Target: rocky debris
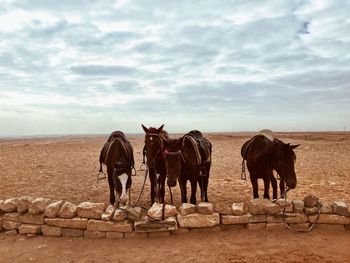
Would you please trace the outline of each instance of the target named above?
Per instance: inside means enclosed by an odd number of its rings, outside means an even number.
[[[311,215],[319,213],[320,208],[316,207],[305,207],[304,209],[304,213],[307,215]]]
[[[138,220],[141,216],[141,209],[142,211],[141,207],[137,207],[125,206],[127,207],[122,207],[126,212],[127,218],[136,221],[134,220]]]
[[[297,213],[287,213],[285,219],[284,218],[285,223],[297,224],[301,224],[307,222],[308,220],[307,216],[303,214]]]
[[[315,207],[317,204],[319,200],[318,197],[317,197],[313,195],[309,195],[305,197],[303,201],[304,201],[304,206],[308,208],[313,207]]]
[[[242,224],[246,224],[250,222],[249,221],[250,215],[239,215],[241,216],[233,215],[221,215],[221,223],[224,225]]]
[[[134,224],[134,228],[136,232],[153,232],[166,231],[170,231],[177,230],[178,228],[177,222],[175,217],[170,217],[163,220],[148,220],[136,221]]]
[[[11,199],[7,199],[2,202],[0,202],[0,210],[1,210],[7,213],[9,212],[13,212],[17,211],[18,199],[19,198],[9,198]]]
[[[6,230],[18,230],[21,225],[21,223],[19,222],[9,221],[3,220],[2,225],[2,227]]]
[[[190,214],[183,216],[181,214],[177,216],[178,222],[180,227],[187,228],[211,227],[220,224],[220,217],[218,213],[214,213],[211,215],[202,214],[196,213],[192,213],[194,214]]]
[[[260,199],[256,198],[249,201],[248,206],[248,208],[251,214],[255,215],[264,214],[278,214],[280,211],[280,209],[278,205],[274,203],[273,203],[268,199]]]
[[[104,212],[101,216],[101,218],[103,221],[107,221],[111,220],[113,216],[115,211],[115,207],[113,205],[109,205],[109,207],[108,205]]]
[[[75,217],[76,216],[76,212],[77,208],[75,205],[70,202],[65,202],[62,206],[60,210],[57,215],[58,215],[58,217],[66,219]]]
[[[333,203],[331,206],[332,207],[335,214],[337,215],[346,216],[350,216],[347,204],[345,202],[341,202],[338,201],[334,202]]]
[[[189,214],[196,213],[197,211],[197,206],[193,204],[187,203],[183,203],[179,208],[179,212],[181,216],[185,216]]]
[[[334,204],[330,202],[322,202],[321,213],[324,214],[332,214],[334,213],[332,205]]]
[[[26,213],[25,214],[13,213],[7,213],[3,215],[3,219],[9,221],[20,222],[30,224],[38,224],[36,225],[44,224],[44,215],[42,214],[34,215]]]
[[[33,214],[38,214],[44,212],[50,201],[50,199],[46,198],[37,198],[31,202],[28,209],[28,213]]]
[[[244,213],[244,203],[234,203],[232,204],[232,208],[231,210],[233,215],[238,216],[243,215]]]
[[[276,204],[278,204],[280,209],[280,212],[284,212],[283,211],[291,213],[292,211],[293,213],[293,206],[291,201],[286,200],[283,198],[276,200]]]
[[[209,215],[214,213],[214,207],[212,203],[204,202],[202,202],[197,205],[197,207],[198,213],[203,214],[207,214]]]
[[[223,203],[225,204],[218,203],[220,204],[215,204],[215,208],[214,206],[215,212],[216,212],[220,214],[221,215],[231,215],[232,213],[232,209],[231,204],[229,204]]]
[[[163,213],[163,204],[158,203],[154,203],[150,209],[148,210],[147,215],[152,218],[157,219],[162,219]],[[177,212],[177,210],[175,206],[169,205],[165,204],[167,205],[164,205],[164,218],[166,218],[176,216]]]
[[[7,236],[16,236],[18,234],[17,230],[8,230],[10,231],[5,231],[4,235],[5,234]]]
[[[91,219],[100,219],[102,214],[103,214],[106,206],[104,203],[97,203],[87,202],[83,202],[77,206],[77,216],[79,217]]]
[[[34,199],[33,197],[29,196],[23,196],[18,199],[17,212],[22,213],[24,213],[28,211],[30,205]]]

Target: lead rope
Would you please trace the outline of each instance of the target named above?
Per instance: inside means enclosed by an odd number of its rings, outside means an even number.
[[[242,162],[241,179],[242,180],[246,180],[245,164],[245,159],[243,159]]]
[[[297,229],[293,227],[290,226],[289,223],[286,222],[285,219],[287,216],[286,212],[287,202],[287,192],[291,189],[287,188],[286,189],[281,197],[285,198],[284,199],[284,207],[282,216],[285,227],[296,232],[305,233],[309,232],[313,229],[320,217],[321,212],[322,204],[318,201],[317,205],[318,209],[317,217],[313,223],[310,222],[308,228],[306,229]],[[273,203],[274,203],[278,200],[274,200]]]

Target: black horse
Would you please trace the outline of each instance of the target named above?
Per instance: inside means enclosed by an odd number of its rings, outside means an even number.
[[[191,194],[190,201],[192,204],[196,204],[196,195],[197,183],[199,184],[201,191],[201,201],[208,202],[208,198],[207,191],[208,187],[211,163],[212,145],[206,138],[205,139],[199,131],[192,131],[182,137],[177,139],[170,139],[165,142],[165,149],[164,153],[167,172],[167,183],[170,188],[176,186],[176,181],[178,180],[181,192],[182,203],[187,203],[187,181],[189,180],[191,184]]]
[[[285,191],[284,181],[288,188],[292,189],[296,187],[297,181],[294,166],[296,156],[293,150],[300,145],[293,145],[287,144],[271,136],[267,136],[263,133],[260,133],[244,143],[241,149],[241,155],[243,159],[242,166],[244,172],[244,161],[246,161],[250,176],[250,178],[253,188],[253,198],[259,198],[258,189],[258,178],[263,179],[264,183],[264,198],[269,198],[270,181],[273,189],[273,199],[277,199],[277,181],[273,174],[273,169],[279,174],[281,181],[280,185],[281,195],[283,195]],[[264,131],[268,131],[268,135],[273,134],[268,129]]]
[[[143,153],[147,160],[147,164],[149,171],[149,175],[151,186],[151,204],[153,204],[156,200],[161,203],[164,203],[165,191],[165,183],[166,175],[165,160],[163,155],[164,147],[164,141],[170,138],[167,131],[163,130],[164,125],[162,125],[158,128],[151,127],[147,128],[142,123],[141,125],[145,133],[145,144],[143,149]]]
[[[107,166],[108,181],[110,190],[110,202],[113,206],[116,200],[115,197],[115,190],[119,196],[116,205],[119,206],[119,203],[125,204],[128,200],[129,205],[131,201],[131,195],[130,191],[132,180],[131,181],[132,171],[134,167],[134,162],[133,149],[130,143],[126,138],[123,132],[119,131],[116,131],[111,134],[101,150],[99,159],[100,163],[100,172],[102,172],[102,163]]]

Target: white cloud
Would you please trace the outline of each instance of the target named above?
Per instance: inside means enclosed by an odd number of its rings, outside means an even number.
[[[255,1],[240,0],[230,1],[173,1],[151,0],[129,1],[92,1],[16,0],[0,2],[0,121],[9,123],[6,128],[0,126],[0,135],[19,134],[18,123],[23,122],[21,133],[55,133],[110,132],[109,125],[116,124],[125,131],[140,132],[139,122],[145,122],[149,125],[167,124],[170,131],[185,131],[193,128],[207,130],[247,130],[269,128],[282,130],[339,129],[350,125],[350,96],[349,92],[350,74],[350,20],[346,11],[350,9],[350,3],[341,0]],[[81,125],[75,125],[78,118]]]

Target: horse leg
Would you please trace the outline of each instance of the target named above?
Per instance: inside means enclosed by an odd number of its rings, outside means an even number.
[[[166,176],[165,174],[161,174],[159,177],[158,182],[159,180],[159,195],[160,203],[164,203],[165,191],[165,184]]]
[[[183,203],[187,203],[187,185],[186,187],[187,180],[186,180],[179,178],[178,179],[179,185],[181,193],[182,204]]]
[[[190,203],[196,205],[196,196],[197,182],[198,178],[196,176],[195,179],[190,180],[191,186],[191,194]]]
[[[273,190],[273,199],[277,199],[277,181],[275,177],[275,176],[272,175],[271,178],[271,183]]]
[[[258,183],[257,178],[253,177],[255,176],[250,176],[251,183],[253,188],[253,198],[259,198],[258,189]]]
[[[269,190],[270,184],[270,180],[267,176],[263,179],[264,183],[264,198],[269,199]]]
[[[155,187],[157,187],[157,183],[155,170],[154,169],[150,169],[149,171],[149,175],[151,187],[151,205],[153,204],[155,199],[156,191]]]
[[[280,185],[279,183],[280,188],[280,192],[281,196],[284,194],[285,190],[285,183],[283,179],[280,179]]]
[[[115,204],[115,194],[114,190],[115,190],[113,179],[113,178],[109,173],[108,178],[108,180],[110,192],[110,204],[113,205]]]
[[[205,194],[204,202],[209,202],[208,199],[208,192],[207,194],[209,180],[210,168],[210,163],[206,168],[206,175],[204,179],[204,196]]]

